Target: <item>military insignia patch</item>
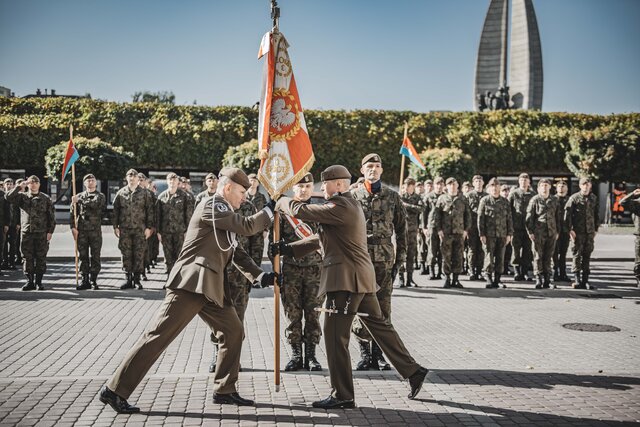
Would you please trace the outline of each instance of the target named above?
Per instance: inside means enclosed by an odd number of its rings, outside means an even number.
[[[215,205],[216,210],[220,212],[226,212],[229,210],[226,204],[220,202],[216,202]]]

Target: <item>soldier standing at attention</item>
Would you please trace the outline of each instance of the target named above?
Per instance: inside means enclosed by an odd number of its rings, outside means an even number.
[[[429,179],[424,182],[423,191],[419,194],[422,200],[423,210],[419,219],[420,222],[418,246],[419,260],[421,268],[420,274],[423,275],[429,274],[428,254],[429,248],[427,235],[428,213],[426,216],[424,212],[426,208],[427,199],[426,198],[433,190],[433,181]]]
[[[635,253],[634,274],[638,288],[640,285],[640,188],[636,188],[635,190],[623,198],[620,202],[624,209],[632,213],[635,227]]]
[[[206,175],[205,180],[206,188],[195,197],[195,203],[196,207],[204,198],[211,197],[215,194],[218,181],[217,175],[210,173]]]
[[[5,198],[5,194],[2,187],[0,187],[0,276],[2,275],[1,270],[3,268],[7,268],[7,266],[3,264],[4,256],[6,245],[5,243],[8,237],[9,226],[11,218],[10,204]]]
[[[194,206],[187,194],[183,190],[179,189],[179,176],[172,172],[168,174],[166,179],[168,188],[159,195],[156,201],[158,226],[158,239],[162,243],[166,267],[166,273],[169,274],[181,251],[186,231],[194,209]]]
[[[151,197],[154,209],[154,227],[152,227],[152,232],[151,236],[146,239],[146,243],[145,247],[144,256],[143,270],[141,274],[143,280],[147,281],[148,279],[146,275],[146,271],[150,273],[150,267],[152,263],[152,260],[154,248],[154,244],[153,240],[157,238],[157,231],[155,227],[157,220],[155,217],[155,208],[157,200],[157,196],[154,192],[150,190],[150,184],[145,174],[139,173],[138,175],[140,179],[139,184],[140,188],[149,193]]]
[[[179,177],[180,184],[179,188],[185,192],[188,196],[194,205],[195,205],[195,197],[192,192],[191,187],[190,181],[187,177],[181,176],[183,177]]]
[[[157,265],[157,259],[159,255],[159,249],[160,243],[158,237],[157,230],[158,229],[154,228],[154,232],[148,240],[150,243],[148,247],[150,251],[150,266],[155,268]],[[157,201],[157,188],[155,180],[149,180],[148,187],[152,195],[154,203],[154,208]],[[156,217],[153,223],[157,224],[158,222]],[[151,273],[149,266],[147,268],[147,272]]]
[[[519,187],[511,192],[508,199],[511,205],[514,230],[512,242],[512,264],[517,271],[513,281],[532,280],[528,277],[528,273],[532,260],[531,241],[527,232],[525,222],[527,208],[531,199],[535,194],[530,187],[530,176],[526,173],[521,173],[518,179]]]
[[[433,184],[434,190],[426,195],[425,202],[425,207],[423,215],[423,227],[426,231],[426,235],[429,249],[428,256],[428,261],[430,268],[430,280],[438,280],[442,278],[442,257],[440,237],[433,229],[433,212],[438,198],[443,194],[445,186],[445,180],[441,177],[435,177]],[[436,266],[438,267],[436,275]]]
[[[325,399],[313,402],[313,407],[328,409],[341,408],[351,408],[355,407],[352,373],[350,367],[349,344],[350,329],[354,318],[358,312],[366,313],[362,321],[389,358],[401,376],[409,380],[411,390],[408,397],[413,400],[420,390],[428,371],[413,359],[388,318],[383,313],[376,295],[376,275],[367,242],[367,216],[349,191],[351,174],[343,165],[333,165],[322,171],[322,188],[326,201],[322,204],[308,204],[285,197],[279,199],[276,206],[283,213],[301,220],[315,222],[321,225],[319,234],[287,245],[277,244],[280,251],[290,249],[296,258],[303,256],[320,248],[320,241],[324,252],[319,295],[327,297],[326,308],[334,312],[325,313],[324,320],[325,341],[332,393]]]
[[[510,241],[505,247],[503,275],[510,275],[508,276],[515,275],[511,268],[510,262],[513,251],[512,250],[512,237]],[[511,189],[507,184],[502,184],[500,187],[500,196],[504,198],[508,201],[508,199]]]
[[[484,252],[484,269],[486,284],[485,288],[499,288],[502,270],[505,247],[511,240],[513,233],[513,227],[511,213],[511,209],[508,200],[500,195],[500,184],[497,178],[492,178],[489,182],[487,188],[489,194],[481,199],[478,207],[477,222],[480,240],[483,246]]]
[[[21,210],[21,245],[20,249],[22,254],[24,272],[27,278],[27,282],[21,289],[25,291],[37,289],[44,290],[42,283],[43,276],[46,271],[46,257],[49,247],[49,243],[52,237],[56,224],[54,206],[48,195],[40,192],[40,181],[37,176],[32,175],[5,195],[7,201],[18,206]],[[28,187],[29,192],[23,191]]]
[[[465,198],[458,190],[458,181],[451,177],[446,179],[446,193],[440,196],[433,211],[433,232],[437,233],[440,238],[444,272],[446,277],[443,288],[463,288],[458,276],[462,273],[464,253],[464,241],[471,226],[471,214],[469,206]]]
[[[471,210],[471,226],[468,237],[468,265],[471,272],[469,280],[482,280],[482,271],[484,263],[484,253],[478,230],[478,210],[481,199],[488,194],[483,191],[484,183],[483,179],[481,175],[475,175],[472,180],[473,189],[466,194],[467,201]]]
[[[314,308],[321,306],[323,301],[318,295],[320,280],[320,269],[322,265],[322,257],[319,251],[314,251],[306,255],[296,259],[291,252],[282,252],[282,272],[285,283],[283,287],[283,305],[285,313],[289,321],[285,334],[292,349],[292,357],[285,367],[284,371],[295,371],[303,368],[312,371],[319,371],[323,369],[314,355],[322,334],[319,321],[319,313]],[[304,222],[296,218],[283,214],[280,218],[281,242],[288,244],[301,240],[318,232],[318,224],[311,222]],[[313,177],[311,173],[307,173],[293,188],[294,195],[293,200],[301,202],[308,202],[313,192]],[[303,361],[302,347],[303,341],[305,346],[304,357]]]
[[[380,155],[372,153],[365,156],[361,162],[361,172],[365,179],[362,186],[351,191],[353,198],[360,203],[366,219],[366,225],[368,249],[375,271],[376,282],[380,288],[377,292],[377,296],[382,313],[386,319],[391,319],[391,298],[394,279],[401,265],[405,263],[407,242],[406,219],[406,213],[399,194],[382,184],[380,179],[383,171]],[[371,368],[383,370],[392,369],[385,360],[380,348],[372,339],[370,334],[364,327],[360,319],[355,318],[352,330],[356,336],[360,347],[361,359],[356,366],[356,370],[367,370]],[[396,237],[396,243],[395,254],[392,238],[394,232]]]
[[[412,285],[417,286],[412,277],[417,254],[418,230],[420,216],[424,209],[421,197],[415,191],[416,181],[412,178],[407,178],[404,180],[405,188],[405,192],[400,196],[407,215],[407,252],[405,265],[401,266],[399,280],[401,288],[405,285],[409,287]],[[404,276],[404,270],[406,270],[406,283]]]
[[[577,289],[596,289],[588,283],[590,271],[590,258],[594,248],[594,239],[599,227],[599,209],[597,197],[591,192],[592,184],[590,178],[580,178],[579,183],[580,191],[572,195],[565,206],[564,218],[568,226],[572,243],[572,253],[573,261],[572,270],[575,276],[573,287]]]
[[[144,256],[146,249],[146,241],[152,234],[155,220],[153,200],[149,192],[140,187],[138,172],[134,169],[130,169],[126,175],[127,185],[118,191],[113,203],[113,220],[114,232],[119,241],[118,246],[122,255],[123,269],[126,274],[126,283],[122,285],[121,289],[134,288],[134,284],[141,290],[140,276],[144,269]]]
[[[16,259],[16,255],[18,252],[17,237],[19,233],[20,221],[20,208],[16,205],[8,203],[9,215],[9,220],[7,232],[5,237],[3,257],[2,260],[2,268],[10,270],[15,270]],[[10,178],[6,178],[3,183],[5,195],[14,188],[14,181]]]
[[[563,213],[560,209],[557,198],[550,194],[551,180],[544,178],[539,181],[538,186],[538,194],[532,198],[527,209],[526,226],[530,238],[533,243],[534,259],[534,273],[536,277],[535,289],[550,288],[551,267],[552,259],[555,250],[555,246],[561,224]]]
[[[566,273],[566,256],[570,240],[569,230],[566,222],[564,219],[564,209],[568,200],[568,187],[566,179],[561,179],[556,182],[556,196],[558,199],[559,208],[562,213],[560,223],[558,240],[556,242],[553,261],[554,267],[554,275],[553,280],[556,281],[570,282],[570,280]]]
[[[86,174],[82,180],[86,190],[72,197],[72,204],[70,212],[70,225],[72,234],[77,243],[80,262],[79,267],[83,281],[75,288],[79,290],[93,289],[98,290],[97,278],[101,268],[101,260],[100,256],[102,245],[102,232],[101,228],[102,216],[106,207],[106,200],[105,195],[97,190],[97,180],[93,174]]]

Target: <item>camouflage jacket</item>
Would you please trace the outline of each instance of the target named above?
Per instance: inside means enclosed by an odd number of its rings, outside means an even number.
[[[623,198],[620,202],[624,209],[632,213],[635,227],[634,235],[640,236],[640,196],[634,195],[632,192]]]
[[[368,249],[372,262],[402,262],[406,259],[407,237],[407,229],[406,212],[399,194],[383,185],[379,192],[371,195],[364,185],[350,191],[352,195],[360,203],[366,220]],[[395,255],[392,237],[395,231],[396,244]]]
[[[9,211],[10,209],[10,221],[9,226],[15,228],[20,225],[21,215],[21,211],[19,206],[14,204],[10,204]]]
[[[251,216],[255,214],[261,210],[264,206],[258,208],[248,197],[235,212],[240,214],[245,217]],[[249,248],[249,240],[258,236],[262,239],[263,231],[261,231],[255,235],[249,236],[245,236],[237,235],[237,239],[239,243],[244,248]],[[266,198],[262,195],[262,200],[265,200],[265,206],[266,204]],[[258,205],[261,199],[258,198]],[[255,201],[255,197],[252,199]]]
[[[320,253],[316,251],[314,251],[300,258],[282,256],[283,263],[299,266],[303,266],[320,265],[322,262],[322,257]],[[281,213],[280,218],[280,239],[288,243],[294,242],[302,239],[297,236],[294,229],[288,220]],[[318,225],[315,223],[306,221],[304,223],[310,227],[313,234],[318,233]]]
[[[418,194],[414,193],[410,195],[405,193],[401,195],[401,199],[407,215],[407,234],[413,235],[417,233],[418,228],[420,224],[420,219],[421,215],[424,210],[424,206],[421,198]]]
[[[536,194],[530,189],[527,191],[517,188],[511,192],[508,198],[511,206],[514,231],[519,232],[526,231],[526,218],[527,208],[532,197]]]
[[[566,206],[567,201],[568,203],[569,196],[565,195],[566,196],[560,196],[556,195],[558,202],[559,209],[561,213],[560,225],[559,229],[559,233],[569,233],[569,228],[567,223],[564,217],[564,210]]]
[[[53,233],[56,225],[54,206],[49,196],[41,192],[34,194],[27,192],[22,192],[20,187],[17,186],[5,196],[7,201],[20,207],[21,211],[21,229],[22,233],[41,233],[39,232]]]
[[[10,203],[5,199],[5,195],[4,191],[0,190],[0,227],[9,226],[11,221],[11,216]],[[5,233],[1,229],[0,232]]]
[[[104,194],[98,191],[93,192],[83,191],[77,195],[78,197],[78,202],[76,206],[77,211],[74,217],[73,203],[71,206],[70,213],[70,228],[76,228],[80,231],[100,231],[102,216],[106,207],[106,199]],[[75,222],[75,217],[77,217],[77,228]]]
[[[178,188],[173,195],[168,189],[159,194],[156,202],[157,218],[157,230],[159,234],[168,233],[166,234],[177,233],[175,234],[185,233],[194,210],[194,204],[186,192]]]
[[[127,185],[118,191],[113,203],[113,224],[114,228],[139,229],[151,228],[155,227],[155,209],[151,192],[138,186],[135,190],[131,191]]]
[[[482,198],[488,195],[485,191],[477,192],[476,190],[472,190],[465,196],[469,205],[471,211],[472,225],[473,223],[472,230],[476,227],[477,221],[478,210],[480,202]]]
[[[449,194],[445,193],[439,197],[433,210],[433,228],[435,232],[443,231],[446,234],[462,234],[470,229],[471,225],[471,214],[470,209],[465,197],[459,193],[458,195],[451,197]]]
[[[528,233],[536,235],[555,236],[560,231],[563,215],[563,211],[560,209],[557,197],[553,195],[549,195],[546,199],[539,195],[535,195],[531,200],[527,208],[526,225]]]
[[[210,193],[208,190],[205,190],[201,192],[195,197],[195,206],[196,206],[203,200],[209,197],[212,197],[215,193],[215,191]]]
[[[445,193],[438,194],[434,192],[430,192],[424,196],[423,200],[424,208],[421,219],[423,229],[431,228],[433,227],[432,218],[432,213],[436,203],[439,196]]]
[[[487,195],[481,199],[478,207],[477,218],[477,224],[480,236],[495,237],[505,237],[513,235],[513,227],[511,209],[510,205],[507,199],[503,197],[494,198],[493,196]]]
[[[247,196],[246,201],[252,203],[256,210],[256,212],[262,209],[266,206],[267,202],[266,198],[260,191],[256,191],[256,194],[252,197],[247,191],[246,196]]]
[[[579,234],[591,234],[597,232],[599,225],[599,209],[597,197],[592,193],[586,196],[584,196],[579,192],[572,195],[565,206],[564,218],[569,229],[574,231]]]

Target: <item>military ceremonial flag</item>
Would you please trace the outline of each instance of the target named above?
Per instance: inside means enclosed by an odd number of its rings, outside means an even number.
[[[427,170],[424,164],[421,160],[417,152],[410,139],[405,134],[401,148],[399,153],[404,156],[408,158],[413,163],[418,166],[422,171]]]
[[[311,168],[315,160],[289,56],[287,50],[289,45],[283,34],[275,28],[263,36],[257,58],[266,57],[264,63],[262,92],[259,108],[258,142],[261,164],[258,174],[258,178],[272,198],[276,199],[300,180]]]
[[[73,129],[71,125],[70,130],[70,139],[67,148],[63,165],[62,172],[62,177],[61,181],[65,180],[67,174],[71,168],[74,163],[79,159],[79,155],[77,150],[73,143],[73,139],[72,135]]]

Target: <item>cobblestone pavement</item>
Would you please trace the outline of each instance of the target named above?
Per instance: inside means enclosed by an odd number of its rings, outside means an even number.
[[[196,318],[158,360],[129,401],[142,407],[140,415],[118,415],[97,400],[97,393],[150,322],[163,296],[163,264],[150,275],[144,290],[118,290],[123,278],[118,262],[106,262],[98,291],[75,291],[72,262],[51,262],[45,280],[46,291],[21,292],[22,275],[15,271],[0,278],[0,425],[259,425],[538,425],[625,425],[640,421],[640,362],[638,356],[640,328],[640,293],[632,279],[630,262],[601,261],[595,264],[593,280],[599,291],[577,291],[562,283],[557,290],[536,291],[530,283],[513,283],[507,278],[508,289],[486,290],[482,282],[464,282],[464,290],[445,289],[415,272],[420,287],[394,290],[392,320],[414,357],[431,370],[417,401],[407,399],[408,386],[395,371],[354,373],[357,409],[328,411],[310,408],[310,402],[329,395],[328,371],[283,373],[281,391],[276,393],[273,384],[273,302],[271,289],[252,291],[245,322],[246,338],[242,354],[239,393],[258,402],[254,408],[212,404],[212,383],[208,369],[211,348],[207,326]],[[620,328],[619,332],[581,332],[563,328],[562,324],[581,322],[605,324]],[[282,367],[291,351],[281,344]],[[324,347],[319,348],[319,359],[326,368]],[[358,353],[352,341],[353,364]],[[280,341],[284,344],[283,326]]]

